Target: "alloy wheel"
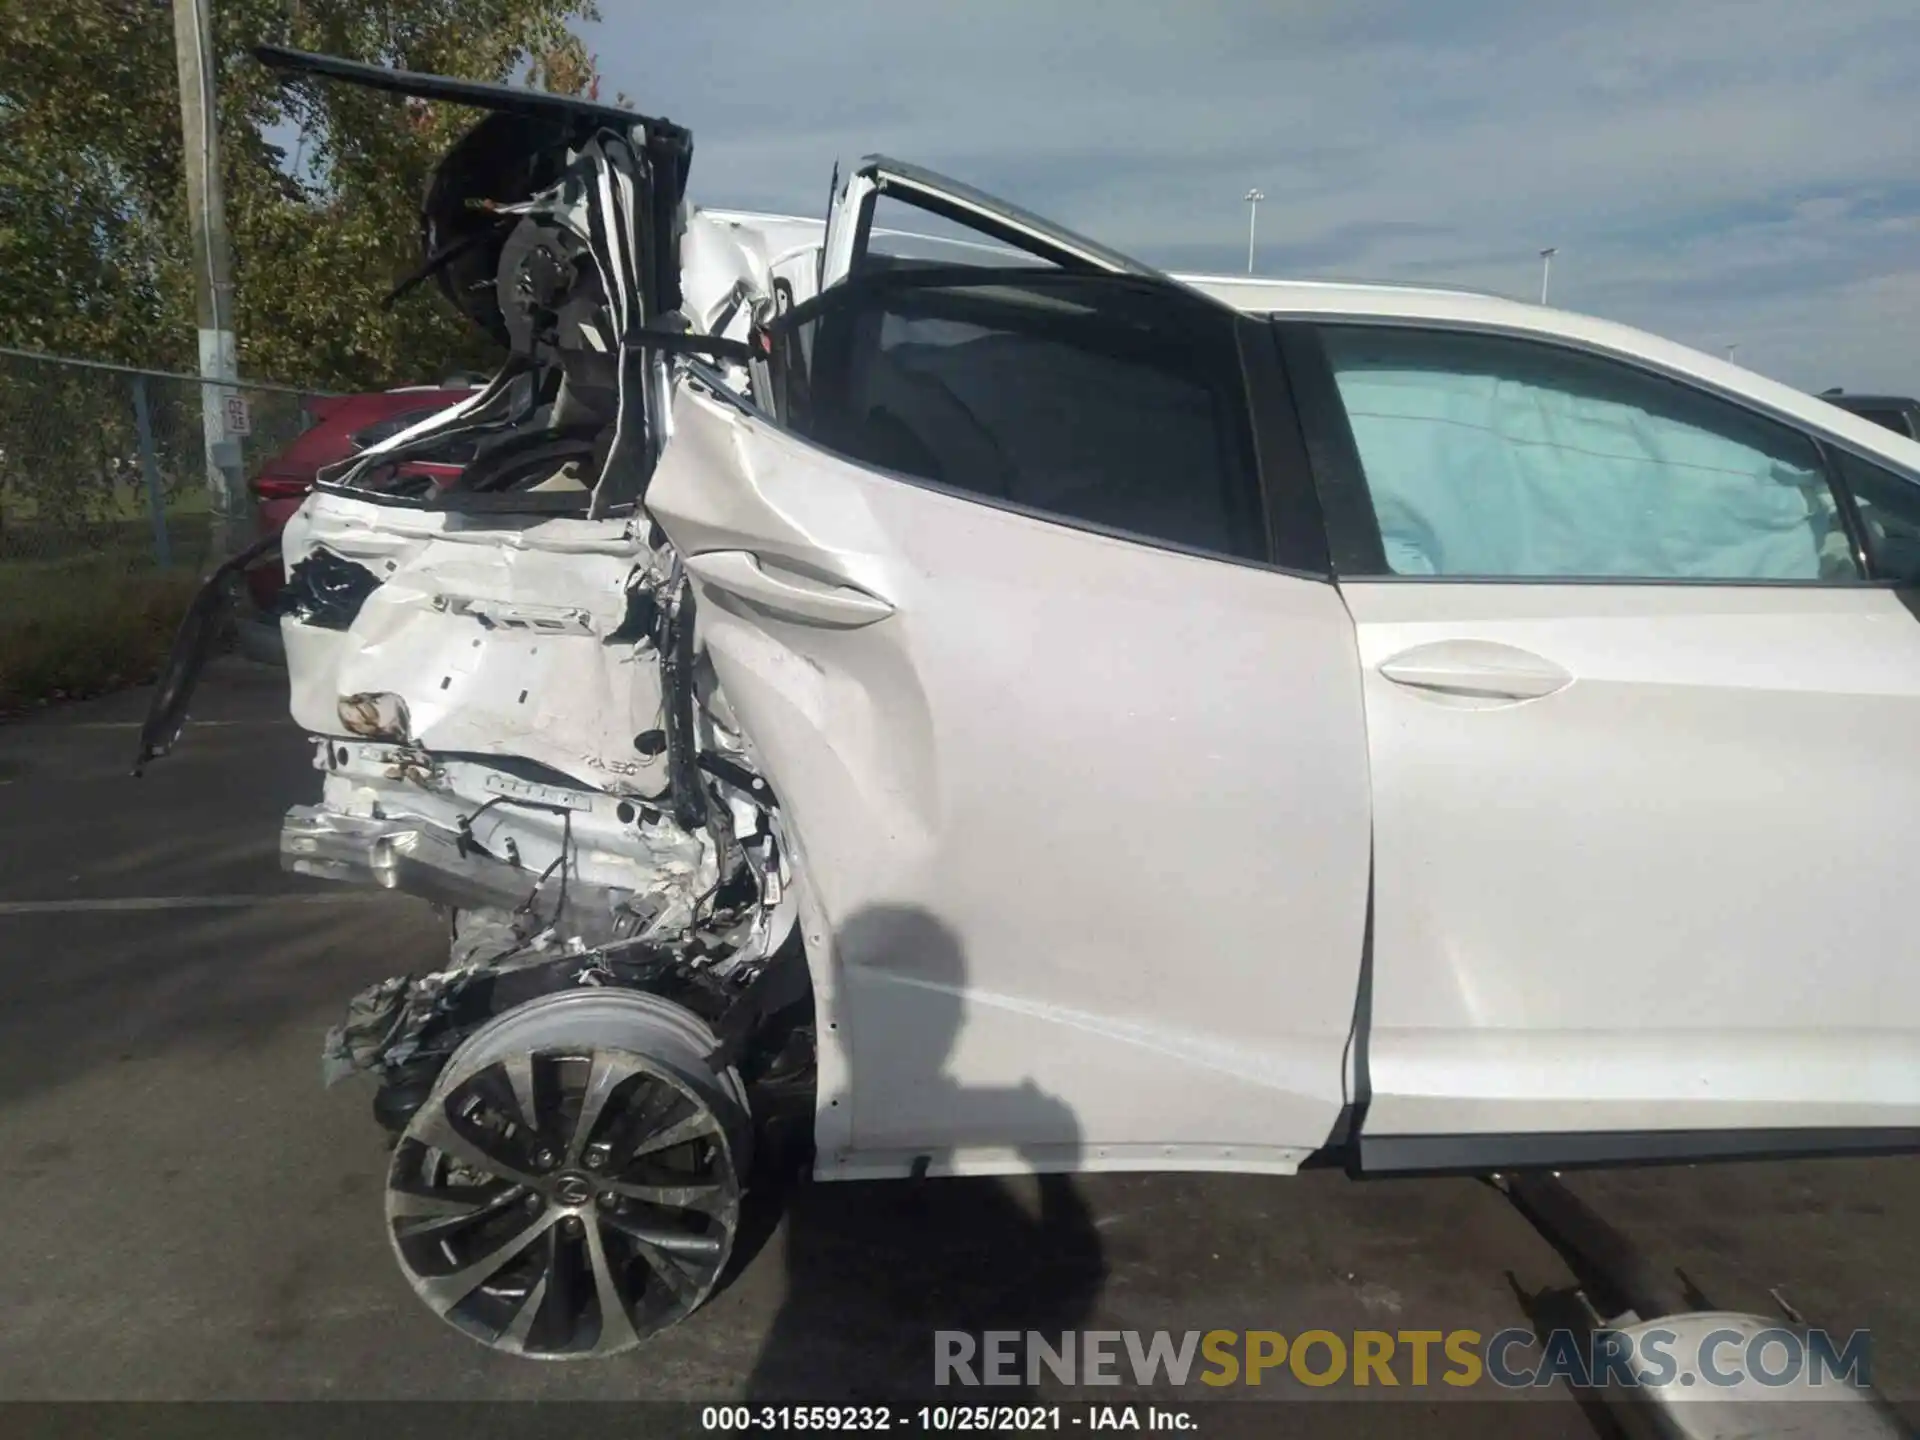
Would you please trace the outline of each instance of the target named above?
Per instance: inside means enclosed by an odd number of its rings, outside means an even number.
[[[477,1034],[455,1056],[395,1148],[385,1197],[390,1240],[408,1283],[430,1310],[492,1348],[534,1358],[594,1358],[620,1352],[691,1313],[714,1288],[730,1254],[739,1218],[744,1116],[737,1089],[688,1064],[643,1023],[620,1044],[567,1042],[566,1033],[610,1028],[568,1024],[585,1012],[552,1005],[572,994],[532,1002],[533,1024],[513,1011]],[[661,1007],[654,997],[600,992],[588,1004],[637,1000]]]

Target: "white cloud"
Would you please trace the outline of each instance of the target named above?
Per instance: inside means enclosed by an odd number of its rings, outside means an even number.
[[[695,193],[714,201],[818,212],[833,161],[880,149],[947,170],[1146,258],[1181,266],[1236,268],[1243,258],[1246,187],[1262,187],[1261,250],[1270,270],[1448,281],[1528,294],[1537,284],[1539,246],[1558,244],[1553,298],[1715,349],[1737,341],[1741,361],[1798,384],[1920,389],[1920,330],[1909,323],[1919,282],[1920,36],[1908,0],[1709,0],[1552,6],[1512,0],[1232,4],[1059,3],[871,4],[832,0],[779,8],[727,0],[641,10],[606,0],[607,19],[591,37],[609,80],[644,109],[663,110],[696,130]]]

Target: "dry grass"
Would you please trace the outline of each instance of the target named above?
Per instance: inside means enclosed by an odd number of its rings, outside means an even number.
[[[0,715],[51,701],[86,697],[153,681],[168,654],[177,625],[200,582],[193,570],[129,568],[122,556],[102,556],[51,562],[20,562],[0,565]]]

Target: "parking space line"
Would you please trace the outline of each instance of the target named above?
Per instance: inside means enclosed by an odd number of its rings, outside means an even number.
[[[0,916],[101,912],[123,912],[319,905],[364,904],[394,893],[375,888],[316,893],[239,895],[132,897],[22,901],[0,901]]]
[[[70,722],[52,722],[47,728],[81,730],[140,730],[145,721],[74,721]],[[287,723],[285,716],[270,718],[233,720],[189,720],[188,729],[220,728],[261,725],[278,725]]]

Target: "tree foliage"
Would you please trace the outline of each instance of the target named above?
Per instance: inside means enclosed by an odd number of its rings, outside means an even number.
[[[384,311],[381,299],[420,259],[418,206],[434,162],[475,113],[322,82],[287,85],[249,58],[250,47],[268,41],[415,69],[580,93],[597,91],[595,64],[568,22],[596,16],[592,0],[213,0],[222,167],[233,252],[240,367],[244,376],[344,390],[432,380],[452,369],[490,367],[488,344],[427,285]],[[198,363],[172,16],[167,0],[13,0],[0,8],[0,344],[189,371]]]

